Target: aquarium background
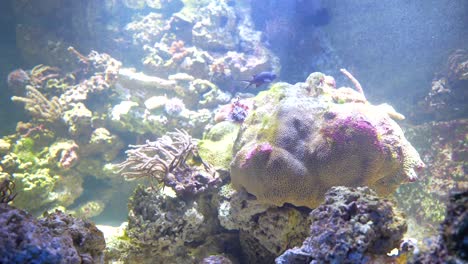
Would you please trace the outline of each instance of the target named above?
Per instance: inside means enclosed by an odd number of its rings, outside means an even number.
[[[406,214],[408,232],[400,228],[394,232],[422,241],[436,234],[445,217],[450,193],[468,190],[467,167],[467,108],[466,99],[468,80],[468,2],[463,0],[426,1],[318,0],[243,0],[239,1],[183,0],[119,0],[61,1],[5,0],[0,2],[0,158],[0,177],[15,182],[18,195],[12,204],[38,217],[45,211],[61,210],[102,225],[117,227],[127,220],[131,223],[125,235],[134,244],[144,245],[139,253],[121,245],[107,251],[110,258],[121,259],[126,254],[128,263],[160,254],[146,251],[145,246],[154,245],[162,251],[166,242],[159,239],[158,226],[148,232],[153,238],[138,236],[145,231],[137,211],[155,210],[190,223],[196,216],[187,212],[215,212],[231,198],[231,190],[224,190],[229,182],[230,162],[247,140],[237,133],[244,126],[255,127],[249,120],[252,109],[263,109],[258,102],[267,105],[276,101],[274,85],[278,83],[312,83],[311,72],[323,72],[322,82],[331,87],[355,87],[355,83],[339,70],[345,68],[360,82],[365,94],[364,100],[376,105],[385,103],[394,107],[387,114],[406,117],[397,121],[409,142],[417,151],[426,167],[418,172],[418,181],[403,184],[390,195],[397,209]],[[155,142],[176,129],[182,129],[199,141],[201,156],[215,167],[222,183],[208,177],[206,185],[222,192],[197,200],[201,209],[182,199],[171,201],[148,179],[128,181],[125,164],[133,145],[144,145],[147,140]],[[278,249],[251,234],[258,229],[242,230],[234,216],[226,220],[201,226],[202,234],[210,234],[219,229],[224,229],[210,237],[211,243],[226,248],[228,253],[243,251],[240,263],[262,263],[289,248],[300,245],[305,237],[298,235],[285,242],[288,247]],[[210,246],[200,249],[205,240],[180,231],[171,243],[188,247],[193,256],[202,256],[202,251],[223,251]],[[310,209],[285,207],[289,214],[297,214],[295,221],[304,221]],[[257,148],[243,155],[268,155],[271,146],[259,144]],[[252,76],[261,72],[276,73],[274,80],[256,80]],[[170,250],[168,261],[194,261],[189,258],[170,258],[189,254]],[[50,115],[39,114],[33,105],[49,103]],[[47,100],[26,103],[31,94]],[[308,227],[303,226],[291,233],[308,233]],[[197,227],[181,224],[178,228],[185,230]],[[268,252],[261,256],[251,256],[252,252]],[[136,185],[153,187],[154,193]],[[60,107],[55,107],[53,97],[57,97]],[[246,243],[252,248],[250,253],[245,253]],[[195,195],[206,191],[197,187]],[[373,200],[367,192],[364,201]],[[37,88],[32,91],[26,88],[28,84]],[[164,205],[164,210],[151,203]],[[345,100],[362,101],[353,97]],[[246,88],[246,80],[253,84]]]

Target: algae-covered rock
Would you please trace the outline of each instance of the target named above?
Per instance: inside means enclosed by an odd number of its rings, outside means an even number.
[[[15,183],[18,193],[22,193],[14,200],[14,205],[20,208],[25,209],[34,214],[41,213],[45,210],[60,206],[66,207],[72,204],[75,200],[83,192],[82,185],[83,180],[81,176],[75,173],[70,167],[75,164],[77,147],[73,140],[57,140],[50,145],[46,144],[49,139],[44,140],[40,137],[36,139],[24,137],[17,140],[13,147],[11,152],[4,156],[1,162],[2,168],[11,176],[11,180]]]
[[[21,190],[22,194],[15,199],[14,204],[15,206],[29,210],[33,210],[50,204],[54,201],[54,197],[50,195],[53,193],[55,185],[59,179],[59,175],[50,175],[50,169],[41,169],[34,172],[34,174],[30,173],[14,173],[13,178],[18,190]]]
[[[233,153],[232,154],[232,149],[239,130],[239,125],[228,121],[223,122],[219,123],[212,127],[203,140],[200,141],[198,145],[199,149],[199,154],[204,160],[217,168],[221,168],[226,170],[229,168]]]
[[[122,141],[118,136],[113,134],[105,128],[101,127],[94,130],[91,134],[90,140],[89,140],[88,144],[84,146],[82,153],[87,156],[92,155],[97,155],[101,156],[104,161],[109,161],[113,160],[117,156],[124,145]]]
[[[9,206],[0,206],[0,263],[81,263],[81,258],[78,251],[73,244],[73,240],[68,233],[63,233],[55,232],[54,227],[47,227],[26,212]]]
[[[466,176],[466,169],[468,154],[468,121],[464,119],[450,121],[432,122],[406,128],[405,132],[407,136],[423,156],[428,165],[426,169],[421,173],[421,181],[401,186],[397,190],[395,194],[399,207],[409,216],[414,218],[418,224],[426,223],[435,230],[438,224],[444,219],[446,206],[450,193],[463,191],[468,189],[468,179]],[[421,235],[420,231],[413,235]]]
[[[330,187],[338,185],[351,186],[369,186],[382,195],[389,194],[405,181],[413,181],[417,178],[414,168],[418,169],[424,166],[417,152],[406,139],[397,123],[381,108],[360,99],[334,101],[344,93],[349,95],[348,89],[334,89],[322,81],[314,82],[309,81],[313,76],[308,78],[308,84],[300,83],[293,85],[280,83],[257,96],[254,110],[245,120],[234,148],[235,156],[231,166],[231,178],[235,189],[244,188],[261,202],[278,205],[289,203],[299,206],[307,206],[313,208],[321,202],[325,193]]]
[[[195,45],[208,50],[233,50],[239,41],[237,34],[237,22],[235,10],[226,3],[220,1],[218,2],[212,2],[205,7],[200,9],[199,14],[201,17],[200,21],[195,24],[192,30],[193,37],[193,41]]]
[[[68,176],[65,177],[57,174],[53,174],[48,168],[42,168],[33,172],[13,173],[12,178],[21,194],[16,197],[13,204],[18,207],[27,210],[32,213],[39,213],[54,206],[68,206],[72,204],[76,198],[80,196],[83,191],[82,186],[82,179],[78,175]]]
[[[331,189],[325,194],[325,202],[311,212],[310,216],[312,223],[310,227],[310,235],[303,243],[302,247],[298,247],[288,250],[282,255],[276,259],[276,263],[374,263],[386,263],[390,260],[386,255],[392,248],[398,248],[407,227],[403,216],[400,212],[393,210],[393,204],[387,200],[379,199],[375,192],[366,187],[348,188],[339,186]],[[376,257],[381,257],[379,261]]]
[[[215,216],[212,214],[212,210],[202,199],[195,201],[183,201],[178,198],[166,193],[163,189],[155,190],[152,188],[145,188],[140,186],[135,191],[130,201],[129,205],[130,211],[127,232],[128,236],[132,242],[132,247],[127,253],[127,260],[132,263],[139,260],[143,263],[153,263],[149,260],[159,259],[157,260],[162,263],[196,263],[207,256],[205,251],[199,251],[199,248],[206,244],[210,243],[211,237],[215,234],[218,227]]]
[[[248,259],[247,263],[272,263],[276,256],[280,254],[289,247],[294,246],[299,246],[306,237],[310,223],[307,219],[308,211],[292,207],[283,207],[279,208],[274,206],[258,203],[254,200],[244,191],[234,191],[230,185],[224,185],[219,192],[219,196],[218,217],[221,225],[229,230],[238,230],[240,233],[240,240],[243,256]]]
[[[75,136],[87,133],[91,128],[91,124],[92,112],[82,103],[77,103],[69,110],[64,112],[63,119],[66,123],[68,125],[70,134]]]
[[[49,148],[49,163],[55,163],[57,167],[65,169],[69,169],[77,163],[79,159],[78,153],[78,145],[72,140],[61,140],[53,143]]]
[[[1,139],[0,140],[0,154],[4,154],[8,152],[11,147],[11,145],[7,140]]]

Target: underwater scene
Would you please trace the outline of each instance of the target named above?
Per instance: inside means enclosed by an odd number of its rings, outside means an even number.
[[[57,0],[0,0],[0,263],[67,263],[210,264],[395,263],[468,263],[468,2],[464,0],[118,0],[61,1]]]

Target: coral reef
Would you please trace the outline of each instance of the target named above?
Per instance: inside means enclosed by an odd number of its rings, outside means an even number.
[[[396,121],[406,119],[389,104],[373,105],[366,99],[363,87],[351,73],[357,71],[352,63],[336,77],[314,72],[303,82],[292,85],[281,82],[260,87],[243,87],[242,82],[261,72],[271,72],[285,80],[303,80],[317,65],[328,74],[335,73],[339,60],[318,26],[328,23],[327,10],[317,1],[273,1],[269,4],[256,1],[168,0],[74,1],[68,5],[55,0],[39,4],[34,1],[11,1],[17,18],[17,45],[29,66],[41,63],[29,70],[13,70],[7,79],[14,101],[22,103],[32,119],[18,123],[16,133],[0,139],[0,234],[1,262],[34,262],[99,263],[103,262],[144,263],[260,263],[293,263],[297,262],[334,263],[394,262],[402,260],[384,255],[399,245],[407,251],[414,244],[412,239],[402,239],[406,224],[390,202],[376,196],[390,194],[397,188],[396,200],[403,210],[419,221],[433,225],[442,220],[449,191],[465,189],[466,121],[460,120],[405,129],[408,141]],[[426,100],[430,109],[424,114],[442,117],[450,110],[467,108],[458,103],[451,105],[455,97],[463,98],[467,75],[466,51],[458,50],[450,56],[446,73],[434,81],[433,90]],[[152,186],[137,187],[130,198],[128,222],[111,236],[105,261],[102,252],[105,245],[101,234],[91,223],[54,210],[59,208],[76,217],[109,219],[103,212],[124,200],[135,185],[124,180],[145,179]],[[460,205],[444,222],[448,244],[445,250],[464,258],[458,230],[462,228],[461,213],[467,209]],[[11,208],[8,203],[26,209],[35,216],[49,210],[42,219],[36,220],[24,212]],[[353,87],[338,87],[336,82],[349,81]],[[282,58],[285,69],[281,75],[278,55]],[[422,160],[430,164],[428,171],[419,171],[424,165]],[[370,89],[365,93],[375,99],[374,90]],[[121,150],[128,145],[125,162]],[[282,49],[275,55],[268,49]],[[416,142],[417,151],[409,142]]]
[[[314,208],[321,202],[326,191],[332,186],[343,185],[350,187],[369,186],[383,196],[389,194],[402,183],[417,180],[416,171],[425,166],[417,152],[406,139],[401,129],[388,113],[388,109],[370,104],[363,97],[362,93],[346,88],[335,89],[332,82],[325,82],[325,75],[313,72],[305,82],[292,85],[282,83],[275,84],[270,90],[260,93],[255,99],[256,106],[244,122],[234,147],[235,156],[231,166],[231,180],[236,189],[244,188],[261,202],[280,206],[286,203]],[[349,97],[349,90],[353,96]]]
[[[0,262],[5,263],[98,263],[103,260],[103,253],[105,246],[105,240],[101,232],[90,222],[77,219],[58,211],[45,216],[44,218],[36,219],[26,212],[7,205],[1,205],[0,210]]]
[[[107,125],[105,118],[107,110],[106,104],[99,105],[99,100],[96,95],[111,94],[110,89],[114,85],[121,63],[107,55],[93,51],[86,57],[70,46],[68,50],[78,61],[78,67],[71,72],[66,73],[55,67],[39,65],[26,73],[29,77],[25,79],[25,97],[13,96],[11,100],[25,102],[25,108],[33,117],[26,123],[18,122],[16,134],[4,137],[3,141],[11,145],[1,160],[2,168],[11,178],[23,196],[14,201],[13,205],[26,209],[35,215],[54,208],[67,209],[83,192],[82,186],[84,177],[91,175],[102,175],[105,162],[115,158],[123,146],[118,137],[101,126]],[[91,201],[84,199],[82,209],[77,203],[75,212],[86,209]],[[100,155],[103,159],[95,160],[92,167],[87,168],[83,165]],[[104,190],[102,196],[110,199],[109,193],[116,192],[112,190]],[[104,208],[103,199],[93,202],[100,204],[98,213]],[[111,186],[117,182],[108,177]],[[110,96],[104,100],[113,100]]]
[[[401,214],[393,210],[393,205],[390,201],[379,199],[375,192],[366,187],[351,188],[341,187],[332,187],[325,195],[325,202],[310,213],[311,223],[309,237],[304,241],[302,247],[290,249],[276,259],[276,263],[370,263],[379,259],[380,263],[384,263],[384,258],[391,249],[397,248],[406,230],[406,224]]]
[[[192,76],[184,73],[180,73],[172,75],[165,79],[124,68],[119,73],[119,77],[116,85],[121,95],[126,98],[130,98],[133,100],[123,100],[112,108],[112,120],[111,125],[116,129],[127,132],[128,131],[140,134],[150,133],[159,136],[168,131],[167,127],[175,127],[186,130],[191,134],[201,136],[205,127],[211,120],[213,112],[205,107],[215,107],[217,104],[229,101],[230,96],[219,90],[217,86],[206,80],[196,79]]]
[[[233,6],[223,1],[200,3],[193,9],[189,3],[178,13],[173,14],[166,20],[162,14],[151,13],[143,17],[138,21],[133,21],[127,25],[126,30],[132,35],[134,42],[139,44],[145,56],[142,61],[149,73],[162,77],[181,72],[186,73],[198,79],[211,81],[223,90],[232,91],[237,90],[236,80],[246,79],[258,72],[279,69],[277,58],[269,52],[260,39],[260,32],[254,30],[249,16],[244,16],[240,12],[236,12],[236,8],[247,9],[244,5]]]
[[[74,177],[73,171],[65,173],[61,170],[60,163],[60,159],[65,158],[66,155],[62,156],[62,149],[58,148],[55,152],[49,154],[48,147],[50,139],[40,134],[33,138],[27,137],[19,138],[15,143],[13,148],[2,158],[1,163],[3,170],[11,176],[10,180],[14,182],[18,191],[23,194],[13,202],[14,205],[28,210],[33,213],[40,213],[47,208],[52,208],[56,206],[69,206],[81,194],[82,190],[81,186],[82,180],[80,177]],[[69,160],[63,159],[62,161],[66,163]]]

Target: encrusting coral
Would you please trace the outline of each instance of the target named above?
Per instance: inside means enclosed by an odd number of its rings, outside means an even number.
[[[421,169],[424,165],[417,152],[406,139],[401,129],[388,113],[388,109],[370,104],[361,93],[347,88],[333,88],[333,82],[328,82],[322,73],[312,73],[305,83],[299,83],[293,86],[283,83],[278,83],[268,90],[259,94],[255,99],[255,107],[244,122],[234,148],[235,157],[231,165],[231,179],[235,189],[244,188],[261,202],[280,206],[286,203],[314,208],[321,202],[326,191],[332,186],[341,185],[352,187],[361,186],[368,186],[382,195],[388,195],[402,183],[417,180],[415,169]]]

